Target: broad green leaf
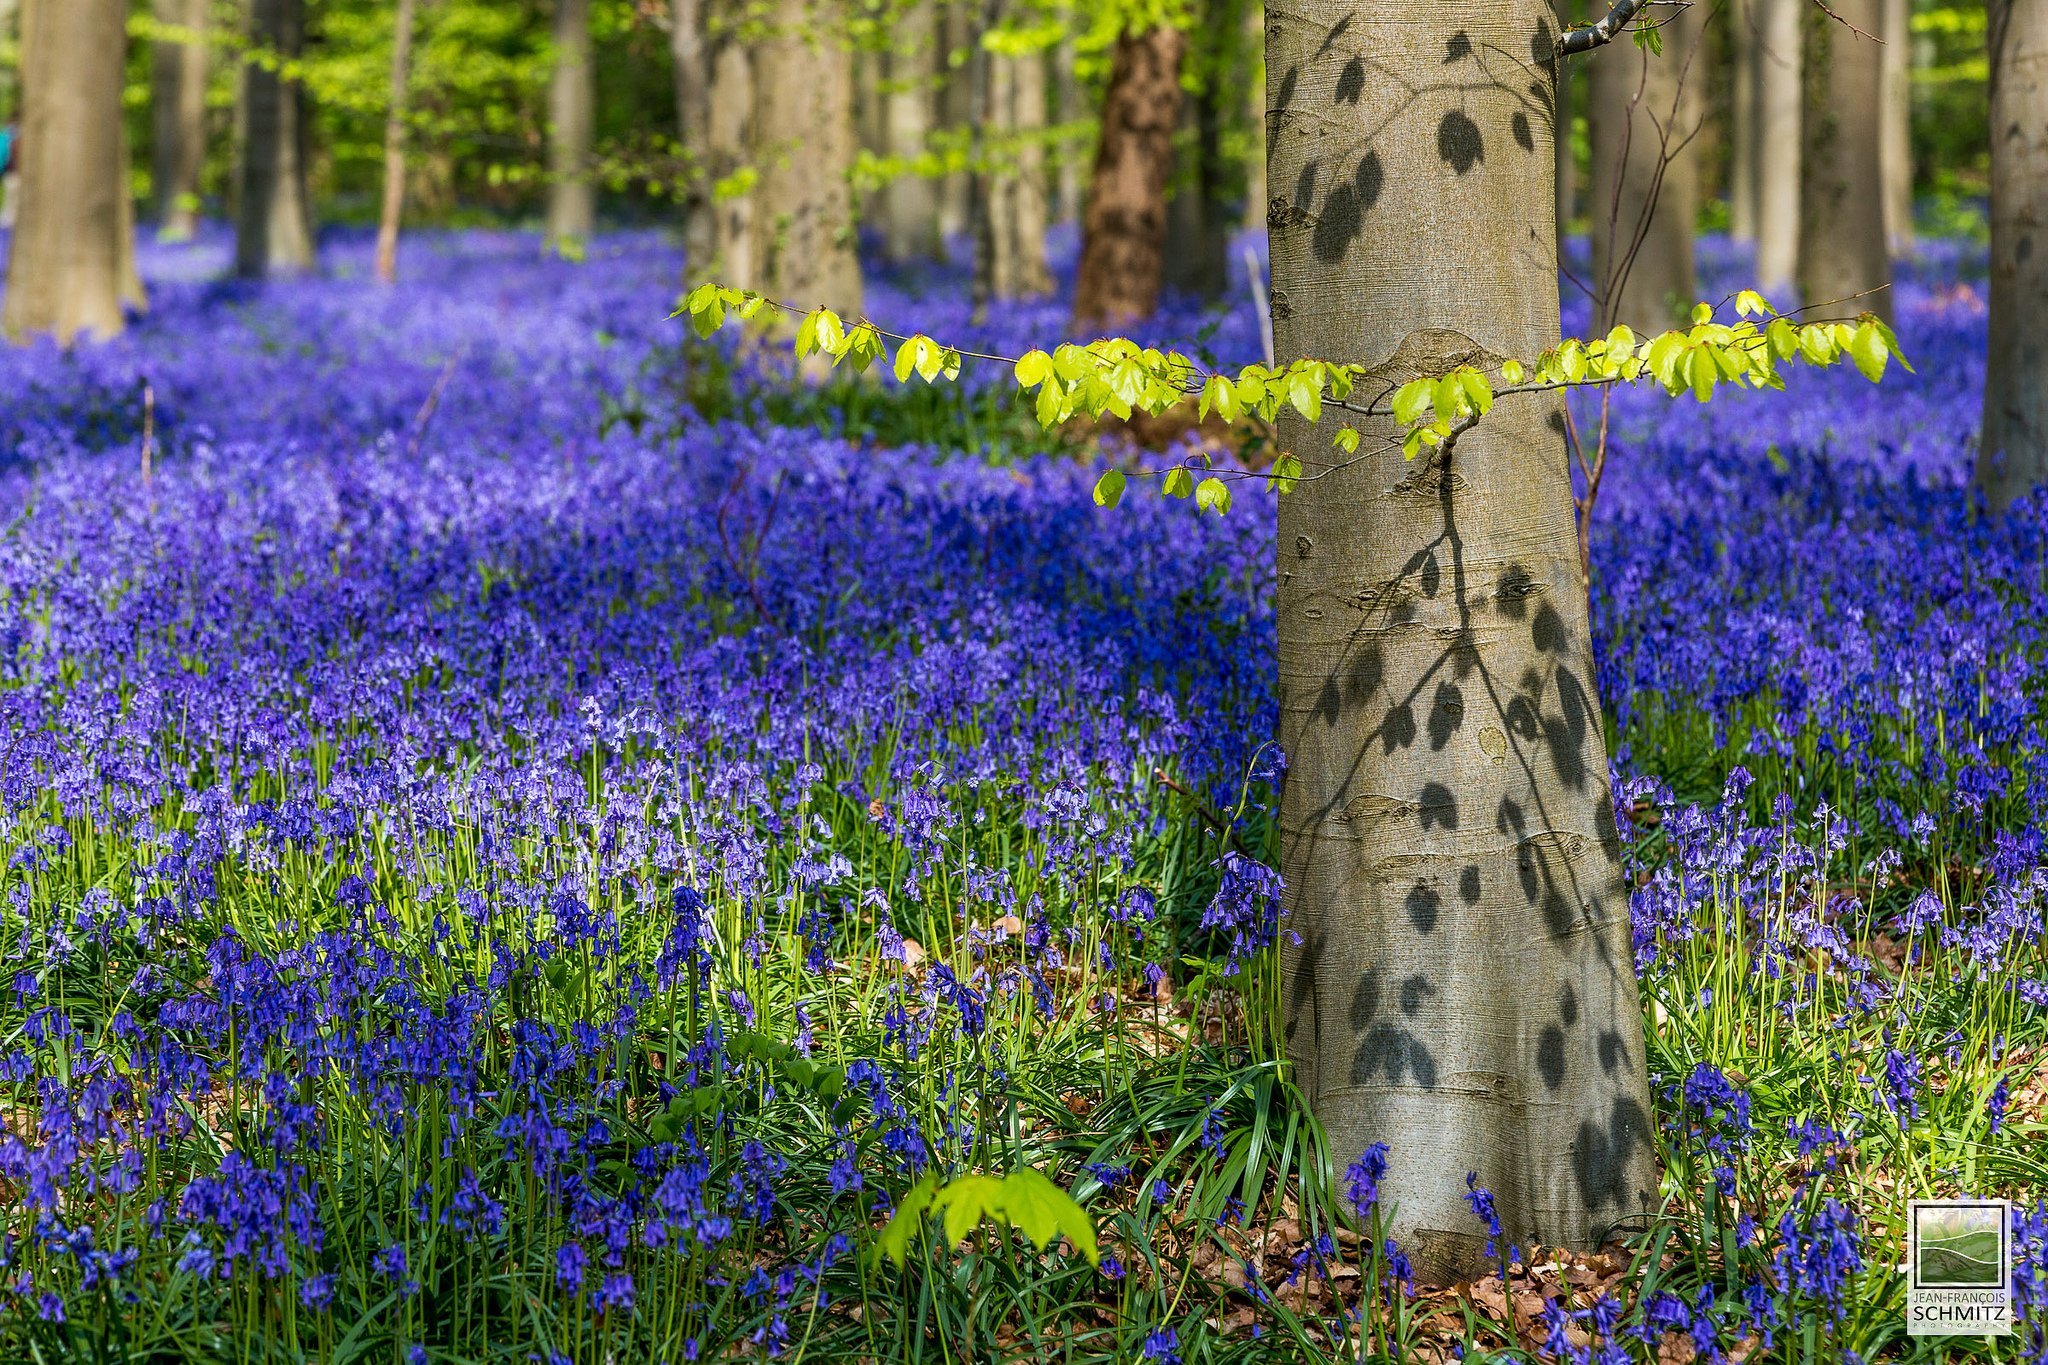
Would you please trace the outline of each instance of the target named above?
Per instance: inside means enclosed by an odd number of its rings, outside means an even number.
[[[1847,350],[1853,362],[1869,381],[1878,382],[1884,374],[1889,357],[1889,352],[1883,337],[1873,323],[1866,321],[1855,329]]]
[[[1193,491],[1194,485],[1191,473],[1185,466],[1178,466],[1167,473],[1163,481],[1162,490],[1168,497],[1185,498]]]
[[[909,1190],[877,1237],[875,1252],[878,1257],[885,1256],[901,1267],[907,1259],[909,1242],[938,1191],[938,1176],[934,1173],[925,1175]]]
[[[1474,412],[1481,416],[1490,412],[1494,396],[1490,385],[1485,378],[1476,368],[1465,367],[1456,373],[1464,394]]]
[[[1282,454],[1274,463],[1272,470],[1276,492],[1287,493],[1301,476],[1302,468],[1300,461],[1291,454]]]
[[[971,1174],[952,1180],[941,1190],[934,1204],[935,1211],[942,1213],[944,1234],[948,1245],[957,1245],[990,1214],[1000,1209],[1002,1182],[994,1176]]]
[[[1701,301],[1695,305],[1691,312],[1691,321],[1694,326],[1701,326],[1710,323],[1713,317],[1713,309],[1711,305]]]
[[[1110,468],[1102,474],[1094,487],[1093,498],[1096,505],[1112,509],[1118,504],[1127,483],[1127,476],[1120,469]]]
[[[1202,480],[1195,490],[1195,502],[1199,510],[1212,510],[1222,515],[1228,512],[1231,504],[1231,491],[1221,479],[1211,476]]]
[[[1395,393],[1392,404],[1392,411],[1396,422],[1403,426],[1412,426],[1419,422],[1430,408],[1434,391],[1433,382],[1427,378],[1419,378],[1402,385]]]
[[[1524,382],[1526,375],[1526,370],[1522,363],[1510,357],[1502,362],[1500,370],[1503,381],[1509,386],[1517,386]]]
[[[1021,387],[1028,389],[1036,388],[1053,375],[1053,364],[1050,356],[1041,350],[1033,349],[1025,353],[1017,362],[1015,368],[1016,380]]]
[[[1746,289],[1737,293],[1736,308],[1739,315],[1744,317],[1767,316],[1776,316],[1776,310],[1757,290]]]
[[[1333,444],[1339,449],[1348,454],[1355,453],[1360,443],[1360,433],[1350,425],[1339,429],[1333,439]]]

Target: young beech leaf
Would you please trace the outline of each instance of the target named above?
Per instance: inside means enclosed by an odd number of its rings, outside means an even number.
[[[1360,443],[1360,434],[1354,427],[1346,426],[1337,431],[1332,443],[1339,449],[1348,454],[1355,453]],[[1282,458],[1292,459],[1292,456]]]
[[[1403,426],[1412,426],[1419,422],[1430,409],[1434,392],[1433,382],[1427,378],[1419,378],[1402,385],[1395,393],[1392,404],[1392,411],[1396,422]]]
[[[1098,480],[1093,490],[1093,499],[1096,505],[1111,509],[1117,505],[1123,493],[1127,480],[1126,475],[1120,470],[1112,468],[1105,471]]]
[[[1221,479],[1212,476],[1203,479],[1194,492],[1198,510],[1212,510],[1222,515],[1228,512],[1231,502],[1231,493],[1228,487]]]
[[[1855,329],[1847,349],[1851,358],[1861,373],[1873,383],[1882,379],[1890,354],[1882,336],[1871,322],[1865,321]]]
[[[915,1183],[898,1205],[894,1213],[877,1238],[875,1252],[877,1259],[886,1257],[900,1267],[905,1263],[911,1238],[915,1233],[938,1191],[938,1176],[934,1173],[925,1176]]]
[[[1178,466],[1167,473],[1163,481],[1163,492],[1170,497],[1185,498],[1193,491],[1194,486],[1191,474],[1185,466]]]
[[[1293,454],[1281,454],[1272,467],[1275,490],[1281,493],[1288,493],[1302,472],[1301,462]]]
[[[1017,361],[1015,368],[1016,380],[1021,387],[1028,389],[1036,388],[1053,374],[1053,363],[1051,357],[1042,350],[1032,349]]]
[[[1526,368],[1516,359],[1510,358],[1503,361],[1500,367],[1501,376],[1504,382],[1511,386],[1517,386],[1524,382],[1526,375]]]

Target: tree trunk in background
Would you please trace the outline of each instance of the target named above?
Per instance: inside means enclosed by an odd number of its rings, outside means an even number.
[[[1659,20],[1664,48],[1660,56],[1637,47],[1626,32],[1590,57],[1591,191],[1589,205],[1598,329],[1623,321],[1642,333],[1659,331],[1685,316],[1696,300],[1694,235],[1698,204],[1698,159],[1694,141],[1703,118],[1703,12],[1691,7]]]
[[[882,52],[863,46],[851,52],[854,83],[853,107],[856,150],[876,156],[885,155],[888,143],[883,86],[886,75],[887,56]],[[893,24],[889,38],[893,45],[896,36]]]
[[[1795,306],[1800,225],[1801,171],[1803,148],[1804,71],[1803,14],[1809,0],[1752,0],[1755,26],[1752,36],[1756,77],[1757,286],[1781,309]]]
[[[1223,116],[1221,78],[1238,26],[1234,10],[1223,0],[1206,0],[1200,9],[1199,47],[1185,60],[1199,72],[1199,90],[1191,99],[1184,90],[1178,135],[1175,142],[1176,162],[1184,153],[1191,164],[1176,169],[1174,194],[1168,205],[1166,282],[1178,289],[1205,299],[1220,298],[1227,286],[1228,226],[1222,201],[1223,170],[1221,140]]]
[[[670,48],[674,75],[679,139],[684,149],[688,179],[681,196],[686,282],[696,283],[711,278],[703,273],[715,256],[716,229],[711,208],[712,157],[710,153],[711,95],[710,57],[703,0],[672,0],[670,11]]]
[[[122,292],[132,267],[123,259],[122,204],[128,197],[122,126],[126,4],[121,0],[34,0],[22,13],[21,208],[8,261],[4,309],[0,309],[0,328],[11,341],[47,334],[68,345],[80,335],[115,336],[123,330]]]
[[[211,0],[157,0],[156,11],[158,19],[193,31],[197,41],[157,42],[152,51],[152,154],[153,210],[160,241],[183,241],[193,236],[198,220],[200,176],[205,154],[208,49],[205,37],[209,29]]]
[[[237,221],[236,272],[246,279],[312,269],[314,250],[305,174],[306,121],[302,86],[261,63],[248,60],[243,69],[243,141]],[[303,0],[251,0],[250,37],[254,46],[290,62],[300,57],[303,38]]]
[[[994,299],[1035,298],[1050,292],[1053,285],[1045,254],[1045,238],[1049,217],[1044,142],[1046,100],[1045,57],[1041,51],[1022,56],[992,55],[989,64],[989,141],[997,169],[982,178],[991,254],[989,288]]]
[[[886,154],[893,159],[909,163],[927,152],[939,72],[939,28],[935,0],[917,0],[899,16],[893,33],[887,71],[889,88],[885,95]],[[941,255],[938,182],[932,176],[907,171],[894,176],[879,195],[885,253],[894,261],[929,260]]]
[[[1246,87],[1246,104],[1244,115],[1254,134],[1254,152],[1246,169],[1247,185],[1242,229],[1264,232],[1269,206],[1265,144],[1267,86],[1264,62],[1264,10],[1262,2],[1247,5],[1245,45],[1255,65]]]
[[[708,139],[709,174],[712,182],[707,214],[711,222],[710,253],[700,266],[691,266],[694,278],[719,282],[734,288],[757,289],[760,285],[755,226],[756,190],[728,188],[724,194],[716,192],[719,182],[754,164],[755,84],[752,48],[728,33],[717,40],[712,60]]]
[[[1730,64],[1730,112],[1728,201],[1731,238],[1740,243],[1755,243],[1757,232],[1757,154],[1760,131],[1758,127],[1756,0],[1733,0],[1728,9]]]
[[[1982,432],[1976,476],[1992,509],[1999,512],[2048,478],[2048,235],[2048,41],[2048,10],[2035,0],[1992,0],[1988,6],[1991,152],[1990,331]]]
[[[1654,1214],[1657,1198],[1645,1049],[1565,452],[1551,401],[1505,399],[1449,452],[1404,463],[1387,422],[1361,423],[1366,455],[1279,498],[1278,665],[1279,737],[1288,759],[1281,806],[1287,1048],[1339,1169],[1375,1140],[1391,1144],[1383,1201],[1395,1207],[1391,1231],[1429,1282],[1485,1273],[1484,1239],[1465,1202],[1467,1170],[1493,1191],[1509,1240],[1592,1248],[1620,1221]],[[1338,2],[1268,9],[1269,184],[1289,198],[1273,208],[1274,323],[1280,363],[1307,356],[1379,366],[1370,391],[1491,354],[1533,358],[1559,337],[1552,148],[1552,0],[1386,0],[1364,7]],[[1282,440],[1311,465],[1326,457],[1341,412],[1311,427],[1287,411]]]
[[[1892,314],[1889,253],[1885,233],[1881,139],[1882,45],[1844,25],[1875,35],[1881,29],[1883,0],[1833,0],[1832,9],[1841,22],[1815,7],[1805,15],[1808,54],[1798,277],[1805,304],[1836,314],[1872,311],[1889,320]]]
[[[762,291],[783,302],[805,308],[827,306],[847,317],[860,312],[862,294],[849,175],[855,159],[852,59],[840,13],[831,0],[777,0],[774,34],[756,46],[754,80],[757,183],[754,228]]]
[[[395,284],[398,240],[406,192],[405,124],[416,0],[397,0],[394,16],[394,38],[389,80],[389,99],[384,142],[384,174],[379,226],[374,263],[375,276],[384,284]]]
[[[1910,253],[1914,240],[1914,173],[1911,136],[1911,0],[1883,0],[1883,79],[1881,149],[1884,183],[1884,215],[1889,249],[1895,257]]]
[[[1167,189],[1172,169],[1172,143],[1180,105],[1179,69],[1186,45],[1186,35],[1171,27],[1159,26],[1137,33],[1124,33],[1117,40],[1103,106],[1101,135],[1088,193],[1074,304],[1074,320],[1077,327],[1113,327],[1151,316],[1156,310],[1163,276]]]
[[[117,249],[120,268],[120,299],[123,304],[140,311],[147,310],[147,294],[136,264],[136,206],[129,173],[133,163],[125,118],[120,125],[117,158],[119,170],[119,192],[117,200],[118,245]]]
[[[590,237],[595,225],[595,191],[589,172],[594,116],[594,94],[588,0],[555,0],[553,39],[555,52],[549,95],[549,190],[546,215],[546,243],[549,248],[575,251]]]
[[[963,141],[970,136],[974,118],[972,87],[975,55],[979,51],[981,0],[955,0],[942,8],[940,78],[935,100],[938,126],[953,139]],[[975,211],[973,177],[969,171],[951,171],[938,184],[940,233],[944,239],[971,231]]]
[[[1075,69],[1076,50],[1071,27],[1077,21],[1070,7],[1062,12],[1063,35],[1054,51],[1055,121],[1063,130],[1083,118],[1082,97]],[[1076,221],[1080,215],[1083,198],[1082,163],[1071,137],[1063,136],[1059,144],[1056,174],[1056,202],[1053,215],[1061,223]]]

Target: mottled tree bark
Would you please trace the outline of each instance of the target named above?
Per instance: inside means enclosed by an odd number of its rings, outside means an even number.
[[[1992,509],[2000,511],[2048,478],[2048,85],[2048,9],[2034,0],[1989,0],[1991,168],[1990,330],[1982,431],[1977,476]]]
[[[415,0],[397,0],[394,16],[394,30],[384,148],[384,174],[374,269],[377,278],[386,285],[396,281],[397,249],[406,192],[405,123],[407,111],[411,51],[415,13]]]
[[[123,209],[128,193],[121,114],[126,6],[121,0],[32,0],[22,11],[21,207],[9,256],[0,330],[12,341],[48,334],[67,345],[82,334],[109,338],[123,331],[122,294],[132,274],[132,255],[124,255]]]
[[[1802,172],[1804,81],[1802,16],[1808,0],[1753,0],[1757,113],[1757,284],[1781,309],[1795,306]]]
[[[1911,140],[1911,40],[1910,25],[1912,0],[1883,0],[1883,74],[1881,158],[1883,168],[1885,229],[1891,254],[1902,257],[1913,248],[1914,171]]]
[[[1601,330],[1622,321],[1641,332],[1659,331],[1684,317],[1696,301],[1694,237],[1699,198],[1696,141],[1703,115],[1702,11],[1694,7],[1656,18],[1664,47],[1660,56],[1637,47],[1627,32],[1592,54],[1590,80],[1591,186],[1589,208],[1593,254],[1593,279]]]
[[[1805,304],[1851,314],[1865,310],[1891,317],[1890,263],[1885,231],[1881,148],[1882,46],[1871,36],[1881,28],[1883,0],[1831,0],[1835,18],[1815,7],[1806,13],[1807,62],[1798,278]]]
[[[211,0],[156,0],[157,18],[190,31],[186,40],[157,42],[152,51],[152,154],[153,212],[160,240],[181,241],[191,238],[198,223],[200,177],[206,146],[206,94]]]
[[[679,140],[685,153],[687,182],[681,194],[686,282],[695,283],[711,278],[703,273],[716,254],[716,226],[711,209],[713,162],[710,152],[711,100],[711,55],[703,0],[670,0],[670,49],[674,74]]]
[[[1429,1280],[1483,1272],[1483,1236],[1464,1200],[1466,1171],[1492,1189],[1514,1242],[1586,1247],[1657,1208],[1645,1050],[1565,453],[1551,401],[1506,399],[1447,453],[1404,463],[1387,423],[1367,424],[1359,459],[1279,499],[1278,644],[1280,739],[1288,759],[1280,827],[1291,944],[1282,937],[1288,1053],[1340,1167],[1373,1141],[1390,1143],[1391,1230]],[[1383,0],[1370,4],[1296,2],[1267,9],[1273,308],[1280,363],[1307,356],[1377,367],[1356,397],[1459,364],[1537,355],[1559,336],[1551,126],[1554,38],[1551,0]],[[1285,442],[1313,467],[1347,413],[1314,426],[1285,417]]]
[[[1077,327],[1112,327],[1151,316],[1156,310],[1163,276],[1167,189],[1172,169],[1172,144],[1181,102],[1179,71],[1186,44],[1185,35],[1172,27],[1161,26],[1118,37],[1101,118],[1102,128],[1083,221],[1083,241],[1074,302],[1074,317]]]
[[[1730,45],[1729,171],[1728,200],[1731,238],[1740,243],[1755,243],[1757,230],[1757,148],[1760,132],[1758,125],[1756,0],[1732,0],[1727,9]]]
[[[989,149],[997,165],[982,181],[988,225],[989,291],[996,299],[1022,299],[1050,293],[1053,284],[1044,251],[1049,212],[1043,136],[1047,95],[1044,54],[1036,52],[1021,56],[992,55],[989,62]]]
[[[710,195],[707,213],[712,225],[708,254],[701,266],[690,267],[700,280],[713,280],[736,288],[755,289],[761,285],[756,244],[754,191],[733,178],[736,171],[753,165],[755,88],[753,51],[729,32],[715,38],[712,62],[708,144]]]
[[[303,89],[298,80],[286,79],[275,63],[298,60],[303,42],[303,0],[251,0],[250,41],[265,57],[246,61],[243,70],[243,141],[237,221],[236,271],[247,279],[312,269],[315,253],[306,181],[306,126]]]
[[[552,249],[568,248],[573,251],[589,238],[595,227],[595,188],[590,176],[590,157],[594,120],[594,94],[588,0],[555,0],[553,37],[554,55],[549,97],[549,187],[545,225],[546,244]]]
[[[842,14],[834,0],[779,0],[774,12],[775,32],[755,49],[755,163],[759,171],[755,208],[756,254],[764,292],[781,301],[807,308],[825,305],[848,317],[861,311],[862,286],[849,177],[855,157],[852,54],[843,31]]]
[[[939,28],[935,0],[917,0],[898,18],[888,59],[885,101],[886,153],[906,164],[927,153],[939,72]],[[896,174],[879,196],[884,252],[895,261],[928,260],[940,255],[938,184],[933,177],[913,172]]]

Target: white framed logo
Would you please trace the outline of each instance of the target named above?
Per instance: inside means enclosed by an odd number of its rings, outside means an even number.
[[[1908,1335],[2008,1335],[2012,1332],[2011,1208],[2003,1199],[1910,1200],[1908,1211]]]

